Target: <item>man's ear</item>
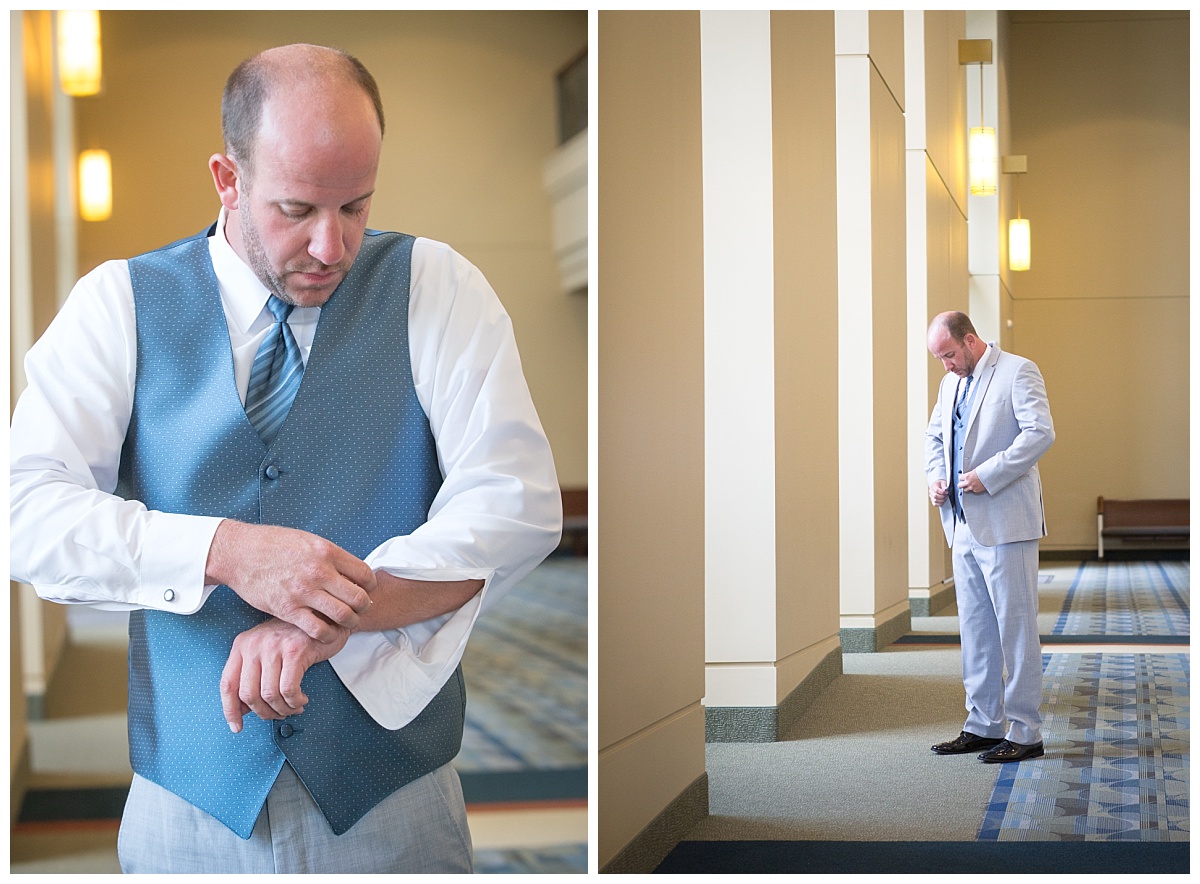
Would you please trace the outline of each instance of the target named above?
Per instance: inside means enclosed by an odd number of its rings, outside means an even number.
[[[227,155],[218,153],[210,157],[209,164],[215,187],[221,202],[226,210],[236,210],[239,206],[240,192],[239,188],[241,177],[239,168],[235,160]]]

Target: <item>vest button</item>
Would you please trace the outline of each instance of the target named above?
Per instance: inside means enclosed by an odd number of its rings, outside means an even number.
[[[266,478],[273,480],[277,479],[280,474],[278,467],[273,464],[264,469]]]
[[[285,739],[291,736],[294,732],[292,725],[288,723],[283,723],[279,728],[279,735]]]

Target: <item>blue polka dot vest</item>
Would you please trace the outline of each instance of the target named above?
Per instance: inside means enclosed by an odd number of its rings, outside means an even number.
[[[236,389],[227,327],[204,233],[129,261],[136,309],[137,363],[134,407],[120,462],[118,494],[160,511],[212,516],[305,529],[363,557],[386,539],[410,533],[424,523],[442,480],[430,427],[414,390],[408,340],[408,303],[412,236],[368,231],[352,269],[322,310],[303,380],[290,411],[271,446],[265,445],[247,418]],[[193,616],[146,610],[130,615],[129,735],[133,770],[214,816],[243,838],[248,838],[281,765],[289,762],[339,836],[391,792],[453,759],[461,745],[465,696],[461,668],[412,724],[393,732],[376,724],[340,681],[329,662],[317,664],[305,674],[302,687],[310,702],[302,714],[272,723],[248,712],[241,734],[232,734],[222,714],[218,682],[235,636],[267,618],[222,585]]]

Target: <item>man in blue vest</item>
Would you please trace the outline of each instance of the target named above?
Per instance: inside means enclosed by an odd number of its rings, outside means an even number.
[[[459,661],[475,620],[556,545],[561,525],[560,499],[550,451],[524,382],[508,318],[478,270],[441,243],[366,229],[385,125],[372,75],[352,56],[322,47],[293,44],[244,61],[229,78],[221,106],[225,151],[209,160],[222,211],[209,231],[128,261],[110,261],[84,277],[26,361],[28,383],[12,421],[12,574],[54,601],[130,610],[130,741],[134,778],[118,842],[126,872],[470,872],[471,852],[460,785],[449,763],[460,746],[465,698]]]

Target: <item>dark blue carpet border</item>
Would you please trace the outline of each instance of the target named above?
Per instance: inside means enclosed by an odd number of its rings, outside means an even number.
[[[654,872],[658,874],[734,873],[785,873],[1028,874],[1032,873],[1115,874],[1187,874],[1190,869],[1189,842],[1060,842],[1040,841],[996,842],[883,842],[775,841],[680,841]]]
[[[1072,635],[1051,634],[1039,636],[1042,645],[1083,644],[1148,645],[1190,645],[1190,635],[1123,635]],[[942,644],[959,645],[961,641],[959,634],[907,634],[895,640],[894,644]]]
[[[18,821],[22,823],[117,819],[121,817],[129,789],[127,786],[106,788],[55,789],[37,789],[26,792],[21,808]]]
[[[542,769],[525,769],[513,771],[503,771],[459,772],[466,804],[474,804],[573,800],[586,799],[588,794],[588,773],[586,765],[568,768]]]

